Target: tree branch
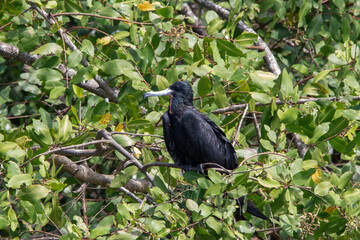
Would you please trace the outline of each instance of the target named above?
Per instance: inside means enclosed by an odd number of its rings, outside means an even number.
[[[0,56],[2,56],[7,59],[14,59],[18,61],[28,65],[31,65],[40,57],[36,55],[32,55],[28,53],[19,53],[19,49],[17,47],[0,41]],[[103,98],[109,98],[108,94],[104,91],[94,79],[92,79],[86,82],[83,82],[76,84],[78,86]],[[61,64],[56,67],[63,73],[64,78],[67,72],[67,77],[71,78],[76,73],[75,70],[67,68],[65,65]],[[114,99],[108,99],[113,102]],[[117,103],[117,98],[116,101]]]
[[[265,52],[266,53],[265,57],[264,57],[267,62],[270,69],[276,76],[280,75],[281,71],[281,70],[273,54],[270,49],[260,36],[258,36],[258,41],[257,45],[261,47]],[[207,0],[194,0],[203,6],[214,11],[224,19],[229,20],[229,13],[226,9],[219,6],[214,3]],[[239,21],[238,25],[237,23],[237,28],[242,31],[246,31],[250,33],[253,33],[258,34],[242,21]]]
[[[2,42],[0,42],[0,56],[2,56],[7,59],[14,59],[20,62],[24,63],[28,65],[32,65],[39,57],[35,55],[33,55],[26,53],[20,53],[18,48],[12,45]]]
[[[102,186],[107,187],[111,182],[114,176],[110,175],[100,174],[95,172],[91,169],[83,165],[79,165],[74,162],[70,159],[64,156],[54,154],[47,160],[50,161],[54,160],[55,165],[59,167],[62,167],[63,170],[69,173],[76,178],[82,181],[87,183],[91,183]]]
[[[107,82],[103,80],[100,76],[96,75],[94,79],[97,83],[102,89],[105,92],[106,96],[105,98],[107,98],[111,101],[115,103],[117,103],[118,102],[117,97],[118,91],[114,90],[110,87],[108,86]],[[29,2],[32,8],[38,12],[51,26],[55,24],[56,24],[51,15],[40,9],[36,4],[37,3]],[[70,39],[66,33],[62,28],[59,28],[58,32],[62,37],[65,42],[72,51],[74,51],[78,49],[75,45]],[[88,67],[90,65],[88,61],[84,58],[82,58],[81,63],[82,63],[84,67]]]
[[[309,98],[301,99],[297,102],[296,103],[290,102],[284,102],[278,99],[275,102],[276,105],[282,105],[286,103],[295,105],[298,104],[303,104],[307,102],[314,102],[326,100],[333,101],[339,101],[343,100],[346,96],[338,98],[337,97],[319,98]],[[212,111],[213,114],[221,114],[229,112],[235,112],[244,109],[246,106],[246,104],[240,104],[238,105],[234,105],[227,107],[219,109]],[[271,105],[271,103],[265,104],[263,104],[256,101],[255,106],[264,106]],[[360,97],[358,96],[351,96],[352,98],[351,102],[352,101],[356,101],[360,100]]]
[[[110,133],[104,130],[102,130],[98,132],[98,136],[102,136],[104,139],[108,140],[108,144],[118,151],[129,160],[136,165],[139,169],[152,184],[154,184],[153,178],[144,170],[143,165],[132,155],[127,151],[119,144],[112,138]]]

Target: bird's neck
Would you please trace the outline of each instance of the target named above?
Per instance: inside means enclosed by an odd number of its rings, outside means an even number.
[[[187,101],[182,98],[173,98],[170,100],[169,109],[169,113],[172,114],[180,114],[186,110],[187,109],[193,107],[192,100],[191,102]]]

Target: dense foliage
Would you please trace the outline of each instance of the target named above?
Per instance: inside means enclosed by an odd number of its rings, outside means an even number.
[[[359,143],[360,139],[359,126],[360,60],[359,56],[360,2],[356,0],[333,0],[327,1],[305,0],[246,0],[214,1],[212,11],[208,0],[180,1],[78,1],[5,0],[0,6],[0,116],[0,236],[10,238],[48,237],[66,239],[86,238],[141,239],[175,238],[180,239],[249,239],[256,229],[260,237],[305,239],[333,238],[355,239],[360,237]],[[215,169],[208,170],[208,178],[196,172],[183,172],[169,163],[173,162],[166,149],[162,136],[161,116],[168,108],[168,97],[142,98],[146,91],[164,89],[177,80],[190,82],[194,92],[194,105],[221,127],[234,145],[239,158],[240,167],[228,175]],[[245,194],[271,220],[265,221],[245,214],[249,221],[234,221],[235,199]],[[263,44],[257,45],[259,35],[270,48],[265,53]],[[242,31],[245,24],[254,30]],[[265,61],[274,56],[275,62]]]

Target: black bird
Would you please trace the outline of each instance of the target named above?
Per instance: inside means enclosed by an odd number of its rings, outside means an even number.
[[[193,106],[193,92],[191,87],[187,82],[179,81],[172,84],[169,88],[162,91],[145,93],[144,97],[170,95],[170,102],[168,110],[162,116],[164,135],[166,146],[176,165],[180,166],[183,170],[190,170],[193,166],[198,168],[204,163],[215,163],[220,165],[229,170],[235,169],[238,165],[236,153],[232,145],[226,137],[225,133],[210,119]],[[252,202],[248,201],[247,208],[247,212],[262,219],[269,219],[259,211]],[[244,206],[244,197],[237,200],[240,206]],[[244,219],[241,212],[237,214],[237,220]]]

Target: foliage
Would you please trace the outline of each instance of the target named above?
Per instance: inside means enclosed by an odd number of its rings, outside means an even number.
[[[68,1],[30,1],[12,0],[0,4],[0,42],[14,45],[22,53],[37,55],[38,59],[29,66],[1,53],[0,118],[0,157],[1,161],[0,200],[0,236],[11,238],[30,238],[39,234],[64,239],[75,238],[154,239],[171,237],[181,239],[246,239],[252,236],[254,229],[247,221],[235,221],[236,198],[247,195],[271,220],[265,221],[247,216],[262,236],[271,234],[282,238],[359,238],[360,191],[359,186],[359,126],[360,60],[359,56],[360,2],[355,0],[318,1],[312,0],[276,1],[232,0],[215,3],[230,10],[229,20],[199,4],[200,22],[180,10],[185,1]],[[113,139],[143,164],[172,161],[161,138],[162,128],[158,123],[168,104],[168,97],[143,99],[144,92],[151,90],[161,90],[178,80],[191,82],[195,98],[194,105],[223,129],[229,139],[235,140],[240,166],[233,174],[222,174],[210,169],[207,178],[195,172],[181,173],[179,169],[166,166],[157,166],[146,169],[154,183],[147,193],[126,194],[123,187],[131,179],[145,179],[142,169],[127,162],[128,157],[118,148],[101,151],[93,144],[77,146],[94,140],[100,130],[122,133],[111,135]],[[112,182],[100,186],[83,179],[75,178],[54,155],[63,155],[79,165],[105,176],[115,175]],[[269,45],[282,70],[279,76],[270,72],[262,51],[254,47],[259,35],[240,31],[236,25],[241,20],[255,30]],[[56,23],[47,22],[35,6],[52,15]],[[249,110],[235,111],[228,106],[245,103]],[[77,49],[66,44],[66,33]],[[71,71],[64,73],[58,64],[66,65]],[[199,26],[206,29],[206,36],[198,34]],[[254,156],[249,147],[262,154]],[[243,114],[253,117],[241,121]],[[64,150],[76,150],[73,155]],[[115,93],[115,100],[109,92]]]

